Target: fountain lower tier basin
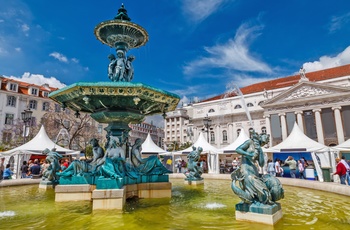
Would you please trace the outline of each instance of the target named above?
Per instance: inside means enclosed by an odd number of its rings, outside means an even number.
[[[63,109],[67,107],[75,111],[91,113],[91,116],[97,121],[101,123],[119,122],[126,123],[140,123],[145,116],[169,112],[175,110],[180,98],[178,95],[140,83],[124,82],[79,82],[63,88],[49,94],[50,98],[62,105]]]
[[[315,190],[284,186],[285,198],[280,201],[282,207],[283,217],[276,225],[272,226],[235,220],[235,206],[241,200],[234,195],[230,187],[231,180],[217,180],[205,179],[204,184],[200,186],[184,185],[184,179],[170,179],[172,186],[172,198],[148,199],[131,199],[126,201],[124,211],[98,210],[92,210],[92,201],[64,202],[55,202],[55,194],[54,190],[43,191],[36,185],[5,187],[0,187],[0,225],[2,229],[92,229],[151,229],[253,229],[272,229],[276,230],[281,229],[347,229],[350,223],[348,215],[350,211],[350,197]]]

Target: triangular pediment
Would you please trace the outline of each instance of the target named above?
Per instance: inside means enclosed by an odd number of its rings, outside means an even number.
[[[303,81],[293,86],[284,92],[283,92],[269,100],[264,103],[263,107],[271,106],[277,104],[286,104],[299,102],[311,100],[323,100],[328,97],[331,98],[338,97],[346,95],[350,95],[350,89],[345,87],[336,86],[330,85],[325,84],[327,83],[317,83],[313,82]]]

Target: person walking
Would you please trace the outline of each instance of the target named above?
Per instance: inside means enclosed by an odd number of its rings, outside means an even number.
[[[345,166],[342,162],[341,164],[341,160],[340,158],[336,158],[336,162],[337,164],[336,168],[336,172],[331,175],[339,175],[340,179],[340,183],[345,185],[347,183],[345,183],[347,171]]]
[[[300,179],[306,179],[304,175],[304,170],[305,172],[304,164],[303,166],[302,160],[298,160],[298,164],[299,176]]]
[[[344,155],[343,157],[342,155],[342,157],[340,161],[343,165],[344,164],[345,167],[347,172],[346,175],[346,181],[350,187],[350,169],[349,165],[346,160]]]
[[[10,166],[10,164],[8,164],[7,163],[6,168],[3,173],[3,179],[5,180],[12,179],[12,175],[15,174],[11,171]]]
[[[21,167],[21,178],[28,178],[29,166],[27,165],[27,161],[23,161],[23,163]]]
[[[3,178],[3,173],[5,169],[4,163],[5,159],[6,158],[1,158],[0,161],[0,182]]]
[[[290,170],[290,174],[291,178],[296,178],[296,171],[297,163],[292,156],[287,156],[289,157],[285,160],[285,164],[288,164]]]
[[[270,174],[272,176],[276,176],[275,165],[275,164],[270,158],[268,161],[267,170],[268,174]]]

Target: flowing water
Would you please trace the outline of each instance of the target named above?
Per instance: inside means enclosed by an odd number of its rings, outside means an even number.
[[[229,180],[205,180],[204,186],[192,187],[184,184],[183,179],[172,179],[172,198],[162,199],[140,199],[128,200],[124,211],[92,211],[91,201],[55,203],[53,190],[49,191],[38,190],[38,185],[7,187],[0,188],[0,229],[83,229],[136,229],[140,230],[177,229],[226,229],[248,229],[252,230],[275,229],[348,229],[350,225],[350,197],[313,190],[284,186],[285,192],[285,199],[281,200],[284,217],[274,227],[260,224],[237,221],[235,219],[235,204],[241,200],[232,193]]]

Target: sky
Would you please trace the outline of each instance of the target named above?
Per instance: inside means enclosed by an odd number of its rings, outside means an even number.
[[[267,0],[122,0],[85,1],[81,0],[0,0],[0,75],[40,85],[46,83],[58,88],[78,82],[94,82],[109,81],[107,74],[108,60],[107,56],[111,53],[115,54],[115,50],[97,40],[94,34],[94,29],[97,24],[114,18],[123,2],[132,22],[142,26],[149,33],[149,40],[146,45],[128,52],[137,58],[133,62],[135,73],[133,82],[139,82],[177,94],[184,103],[201,100],[225,93],[233,83],[241,87],[255,83],[297,74],[302,65],[309,72],[344,65],[350,63],[350,1],[346,0],[331,1],[327,0],[310,1],[300,0],[287,1]]]

